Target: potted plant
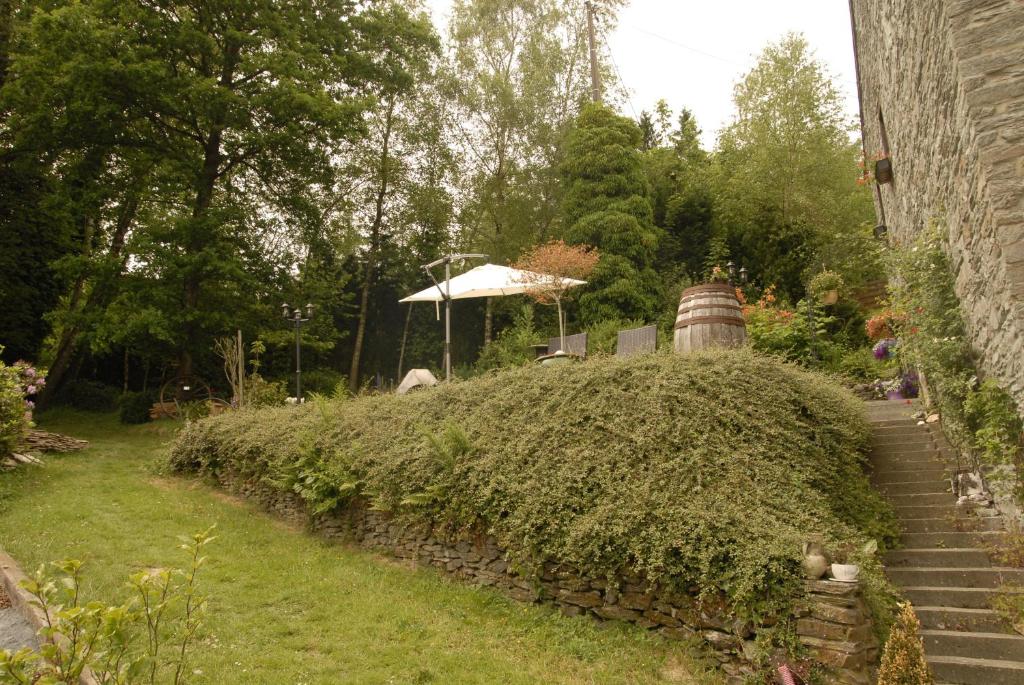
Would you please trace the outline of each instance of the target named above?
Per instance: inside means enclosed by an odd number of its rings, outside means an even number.
[[[836,272],[829,270],[824,270],[813,277],[808,286],[808,291],[816,300],[825,305],[833,305],[839,300],[839,292],[844,284],[842,277]]]
[[[833,579],[837,581],[851,583],[857,582],[859,576],[860,566],[855,561],[857,557],[869,557],[877,551],[877,543],[872,539],[859,549],[850,541],[837,546],[831,555],[833,560],[830,567]]]

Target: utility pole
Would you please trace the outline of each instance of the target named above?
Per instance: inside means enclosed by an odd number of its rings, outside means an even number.
[[[587,0],[585,3],[587,14],[589,45],[591,80],[591,94],[593,103],[600,103],[602,99],[600,76],[598,68],[597,50],[595,32],[593,6],[591,1]]]

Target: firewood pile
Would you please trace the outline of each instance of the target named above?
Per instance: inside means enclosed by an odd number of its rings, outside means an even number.
[[[10,470],[20,465],[42,465],[42,461],[32,453],[45,452],[67,452],[83,449],[88,446],[88,442],[63,435],[39,430],[30,430],[24,442],[23,452],[16,452],[0,459],[0,470]]]

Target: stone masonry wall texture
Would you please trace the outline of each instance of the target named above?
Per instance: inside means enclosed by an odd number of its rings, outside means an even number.
[[[312,531],[325,537],[355,542],[425,566],[432,566],[467,582],[493,587],[519,601],[555,603],[564,615],[630,622],[645,629],[657,631],[669,639],[703,639],[717,660],[728,685],[741,685],[755,678],[754,654],[757,632],[775,621],[760,626],[728,617],[716,603],[700,602],[690,594],[665,591],[639,577],[626,574],[614,579],[588,577],[566,564],[546,563],[537,578],[524,578],[508,565],[505,553],[492,538],[450,540],[437,535],[426,525],[403,525],[385,512],[375,511],[355,503],[334,514],[311,518],[303,501],[298,496],[272,489],[257,479],[222,471],[217,475],[222,486],[260,504],[264,508],[292,522],[308,524]],[[841,685],[868,685],[870,668],[877,661],[878,649],[872,631],[871,617],[858,585],[828,580],[806,582],[806,594],[793,610],[797,636],[810,656],[830,669],[826,682]]]
[[[983,371],[1009,389],[1024,412],[1024,0],[850,0],[862,102],[865,147],[870,160],[887,151],[892,161],[894,182],[881,186],[876,201],[896,243],[905,243],[934,220],[942,220],[949,226],[949,247],[956,274],[956,289],[966,315],[969,333]]]

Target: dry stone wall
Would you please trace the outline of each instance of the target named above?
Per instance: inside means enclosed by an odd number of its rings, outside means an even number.
[[[1019,0],[851,0],[861,96],[865,146],[869,159],[888,154],[892,161],[894,181],[880,187],[875,206],[896,242],[905,243],[935,219],[942,219],[950,228],[950,250],[956,273],[956,289],[968,319],[968,328],[983,371],[1009,389],[1024,412],[1024,37],[1024,3]]]
[[[568,616],[588,615],[597,619],[626,621],[673,639],[703,639],[717,659],[730,685],[740,685],[755,675],[756,632],[775,623],[756,625],[730,617],[721,604],[699,602],[693,594],[666,591],[636,575],[625,574],[613,579],[590,577],[565,564],[544,563],[538,577],[524,577],[511,568],[504,552],[492,537],[452,540],[437,535],[429,526],[404,524],[387,514],[355,503],[339,513],[311,518],[301,498],[236,474],[222,472],[217,475],[223,487],[257,502],[264,508],[292,522],[307,524],[321,536],[354,542],[426,566],[432,566],[473,584],[494,587],[520,602],[551,602]],[[871,628],[871,620],[858,585],[825,580],[807,583],[807,597],[797,605],[794,616],[798,637],[811,657],[830,669],[829,683],[867,685],[870,666],[877,661],[878,652]]]

